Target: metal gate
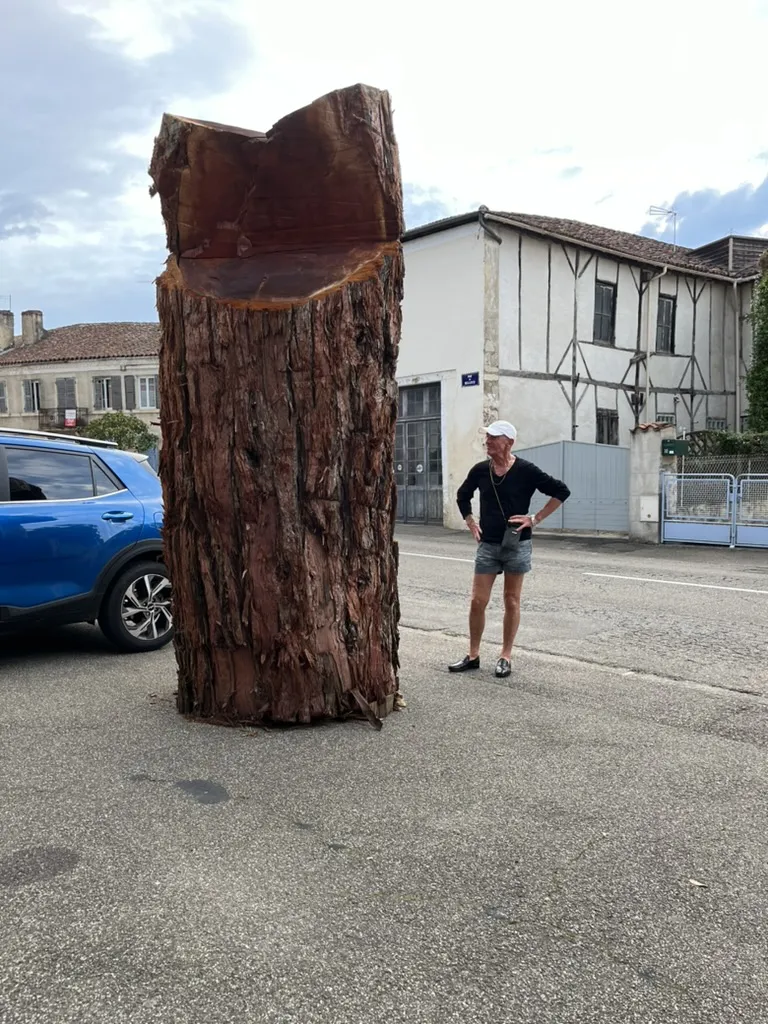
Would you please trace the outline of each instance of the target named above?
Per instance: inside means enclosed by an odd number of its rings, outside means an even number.
[[[738,478],[736,485],[736,499],[734,523],[734,540],[736,546],[761,547],[768,547],[768,475],[746,475]]]
[[[735,479],[727,474],[716,475],[694,474],[668,474],[664,477],[662,491],[662,542],[694,543],[731,546],[732,541]]]
[[[441,436],[441,395],[439,383],[425,385],[401,388],[398,397],[398,419],[396,431],[395,463],[397,491],[397,519],[402,522],[443,523],[442,443]]]
[[[661,542],[693,543],[726,546],[768,547],[768,475],[746,475],[737,477],[727,474],[665,474],[662,484]]]

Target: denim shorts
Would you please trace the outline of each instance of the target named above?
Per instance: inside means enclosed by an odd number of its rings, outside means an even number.
[[[478,544],[475,562],[475,574],[498,574],[502,572],[512,574],[523,574],[531,572],[532,540],[522,540],[511,550],[504,550],[501,544],[493,544],[482,542]]]

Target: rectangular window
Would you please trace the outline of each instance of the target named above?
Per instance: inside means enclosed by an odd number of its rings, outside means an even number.
[[[8,413],[7,388],[5,381],[0,381],[0,414],[4,414]]]
[[[10,501],[23,501],[69,500],[91,498],[94,494],[94,485],[89,456],[39,449],[21,449],[8,447],[6,451],[10,484]]]
[[[93,382],[94,392],[94,410],[101,411],[112,409],[112,378],[105,377],[103,378],[94,378]]]
[[[398,395],[399,406],[398,415],[400,419],[423,418],[439,417],[441,413],[441,389],[439,383],[425,385],[400,388]]]
[[[675,296],[660,295],[658,301],[656,339],[656,352],[667,354],[674,354],[675,348],[675,326],[676,300]]]
[[[157,394],[158,387],[157,383],[158,379],[157,376],[138,377],[139,389],[139,409],[158,409]]]
[[[676,425],[676,413],[657,413],[656,418],[657,423],[665,424]]]
[[[24,407],[24,414],[37,413],[40,411],[41,404],[40,395],[40,382],[37,380],[23,380]]]
[[[598,343],[611,345],[615,344],[614,334],[615,324],[616,294],[616,284],[597,281],[595,289],[595,305],[593,335],[593,340]]]
[[[617,410],[601,409],[597,409],[596,436],[596,442],[599,444],[618,445],[619,441],[619,419]]]
[[[727,431],[727,420],[724,418],[708,417],[706,423],[706,429],[714,431]]]

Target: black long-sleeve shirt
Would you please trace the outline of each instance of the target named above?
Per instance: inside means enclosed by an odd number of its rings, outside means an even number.
[[[502,542],[508,517],[529,514],[531,498],[536,491],[564,502],[570,496],[570,490],[564,483],[548,475],[532,463],[518,456],[504,478],[497,477],[493,472],[490,460],[485,460],[474,465],[457,491],[457,503],[463,519],[472,512],[471,501],[476,491],[480,491],[480,526],[483,542],[497,544]],[[521,540],[531,538],[531,530],[527,528],[520,533]],[[498,502],[493,490],[498,494]],[[503,509],[503,516],[499,503]]]

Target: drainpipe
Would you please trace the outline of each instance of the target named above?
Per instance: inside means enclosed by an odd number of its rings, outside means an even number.
[[[664,266],[662,270],[649,278],[646,284],[646,302],[647,312],[646,335],[646,381],[644,410],[647,418],[650,401],[650,365],[651,343],[651,314],[650,301],[651,283],[662,278],[668,271],[668,267]]]
[[[740,368],[741,340],[741,326],[739,294],[738,289],[739,282],[734,280],[733,285],[734,317],[734,321],[735,329],[734,334],[735,354],[735,432],[741,433],[741,391]]]
[[[484,232],[500,245],[502,244],[502,237],[493,229],[489,225],[486,219],[486,214],[491,213],[488,207],[483,205],[478,208],[478,220],[480,225]]]

